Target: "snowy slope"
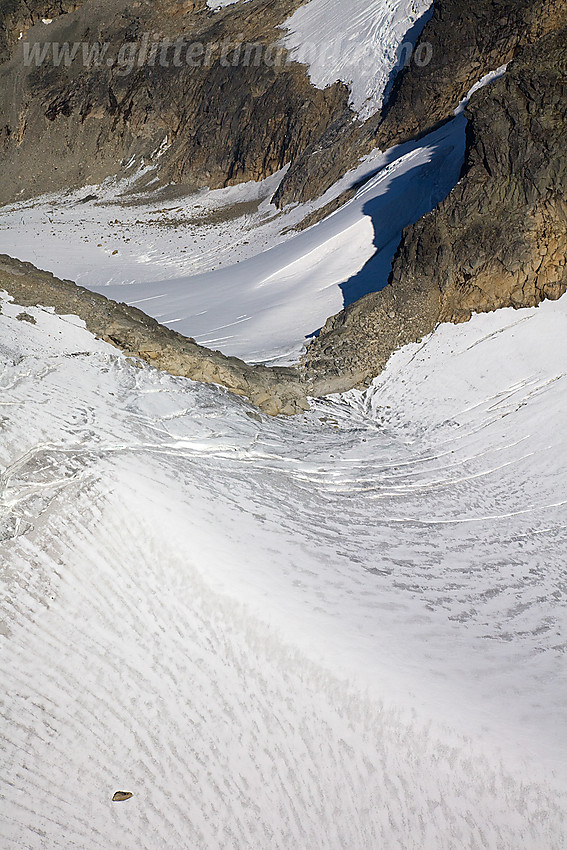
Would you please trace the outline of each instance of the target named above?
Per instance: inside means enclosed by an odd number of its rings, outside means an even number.
[[[311,0],[299,8],[284,26],[289,32],[283,42],[295,59],[308,65],[310,79],[315,86],[323,88],[339,80],[348,85],[351,91],[350,104],[363,120],[378,111],[383,104],[383,96],[393,70],[402,68],[408,54],[405,50],[400,51],[405,42],[414,44],[425,23],[426,15],[432,4],[430,0],[319,0]]]
[[[432,0],[306,0],[282,26],[286,34],[282,41],[293,59],[308,66],[309,79],[316,86],[322,89],[338,81],[345,83],[351,91],[350,106],[363,120],[380,110],[393,75],[404,66],[432,8]],[[206,0],[211,9],[220,9],[243,0]]]
[[[303,219],[312,207],[297,207],[278,215],[269,201],[280,177],[276,175],[263,184],[253,184],[172,200],[138,204],[118,194],[114,182],[62,196],[50,196],[0,209],[0,250],[111,297],[140,307],[160,321],[204,344],[251,361],[294,361],[308,336],[320,328],[328,317],[341,309],[349,292],[353,298],[385,286],[402,229],[436,206],[456,184],[463,160],[465,119],[462,115],[427,138],[368,157],[317,203],[323,204],[352,184],[366,181],[353,200],[324,221],[301,234],[280,233]],[[94,192],[99,200],[82,201]]]
[[[0,318],[0,418],[3,714],[0,779],[3,797],[1,848],[242,850],[246,848],[393,850],[561,850],[567,838],[564,552],[567,541],[567,451],[560,426],[567,409],[567,299],[532,310],[501,311],[460,326],[443,326],[425,342],[399,351],[370,391],[316,403],[311,414],[291,420],[253,419],[251,407],[221,391],[127,364],[117,351],[91,338],[75,319],[33,309],[37,326],[15,320],[20,308],[3,302]],[[118,788],[135,793],[126,804],[109,802]]]

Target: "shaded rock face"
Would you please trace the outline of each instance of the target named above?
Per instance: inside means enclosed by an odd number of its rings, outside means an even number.
[[[406,231],[392,270],[392,286],[405,278],[422,287],[430,279],[441,292],[440,321],[466,321],[474,311],[483,312],[507,306],[520,307],[537,305],[543,298],[559,298],[567,288],[567,160],[565,142],[567,135],[567,27],[523,52],[504,78],[478,94],[470,108],[467,154],[462,181],[438,209]]]
[[[511,61],[522,48],[536,42],[549,33],[567,24],[567,4],[562,0],[452,0],[436,0],[432,17],[424,29],[420,40],[432,45],[432,61],[424,67],[412,62],[395,82],[389,103],[377,134],[379,146],[396,144],[428,131],[434,126],[452,116],[453,110],[477,81],[486,74]]]
[[[8,61],[18,43],[21,35],[25,36],[30,27],[45,19],[53,19],[63,14],[71,12],[79,8],[85,0],[0,0],[0,64]]]
[[[438,322],[468,320],[473,312],[484,312],[504,307],[533,307],[545,298],[558,299],[567,289],[567,162],[565,140],[567,133],[567,27],[524,50],[500,80],[473,96],[468,111],[469,120],[466,161],[459,185],[433,212],[405,230],[388,285],[382,292],[369,295],[328,321],[319,338],[310,345],[302,366],[305,374],[338,390],[354,384],[364,385],[383,368],[392,351],[431,332]]]
[[[375,147],[387,149],[394,145],[424,134],[451,116],[454,109],[476,82],[486,74],[511,61],[522,48],[567,24],[567,3],[562,0],[435,0],[433,15],[424,28],[417,45],[432,45],[431,61],[424,65],[412,61],[396,78],[387,103],[381,115],[374,116],[365,123],[353,123],[346,113],[330,127],[316,143],[293,162],[273,200],[280,207],[295,201],[303,202],[319,196]]]
[[[24,45],[18,42],[9,61],[0,66],[0,202],[97,182],[120,171],[127,162],[155,163],[160,182],[178,182],[192,189],[206,186],[216,188],[237,182],[262,179],[278,170],[308,147],[346,107],[349,91],[340,83],[321,91],[310,85],[305,67],[270,53],[267,63],[265,50],[283,36],[277,28],[304,0],[254,0],[213,13],[203,0],[164,0],[129,3],[122,0],[85,0],[80,10],[59,16],[49,27],[40,23],[26,31],[26,41],[109,45],[101,62],[84,67],[81,48],[71,65],[55,67],[51,55],[38,67],[24,65]],[[250,51],[247,62],[234,53],[238,41],[261,45],[260,52]],[[154,62],[139,62],[146,38],[146,57],[154,42],[160,46]],[[198,47],[187,65],[189,44],[211,45],[205,56]],[[176,39],[183,39],[183,48],[176,58]],[[127,74],[129,50],[137,51]],[[162,55],[165,37],[172,43]]]

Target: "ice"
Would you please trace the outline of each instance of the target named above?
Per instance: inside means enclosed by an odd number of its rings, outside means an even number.
[[[426,340],[397,352],[369,391],[319,401],[305,417],[257,421],[250,406],[227,393],[128,364],[116,350],[92,339],[77,320],[30,307],[38,325],[16,321],[20,308],[3,300],[0,318],[0,435],[3,597],[2,847],[13,848],[271,848],[489,850],[560,850],[565,844],[565,547],[567,535],[566,450],[559,423],[566,410],[567,299],[532,309],[473,317],[468,325],[442,326]],[[116,789],[135,794],[126,804],[110,802]]]
[[[172,850],[413,850],[563,850],[567,841],[565,625],[567,524],[567,453],[562,426],[567,408],[567,301],[566,297],[531,310],[502,310],[457,326],[442,325],[424,341],[396,352],[369,390],[318,400],[303,417],[269,419],[229,392],[137,366],[87,332],[78,318],[27,306],[37,324],[17,320],[22,308],[0,297],[0,663],[3,675],[0,775],[2,850]],[[369,155],[316,203],[276,212],[269,200],[280,179],[162,201],[130,198],[116,182],[18,204],[0,211],[0,249],[141,308],[178,329],[247,359],[284,360],[297,356],[306,337],[370,276],[382,284],[402,228],[436,205],[456,182],[463,156],[465,117],[461,116],[420,142]],[[362,185],[353,201],[302,234],[288,231],[308,213],[354,185]],[[301,9],[308,23],[326,8],[330,29],[340,22],[330,6],[316,0]],[[126,803],[111,802],[117,789],[134,794]]]
[[[290,31],[283,42],[296,60],[308,64],[310,79],[314,85],[323,88],[337,81],[343,81],[351,90],[350,104],[363,120],[381,109],[384,94],[393,72],[402,68],[411,51],[401,50],[405,42],[413,46],[419,33],[413,31],[417,25],[425,25],[426,15],[432,4],[430,0],[339,0],[312,0],[299,8],[284,26]]]

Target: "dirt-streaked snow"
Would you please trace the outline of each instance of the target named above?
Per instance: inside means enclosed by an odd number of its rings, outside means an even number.
[[[130,365],[114,349],[94,340],[75,319],[32,308],[37,325],[15,320],[20,308],[3,301],[0,319],[0,491],[2,590],[2,848],[106,850],[376,849],[401,850],[562,850],[566,839],[565,555],[567,540],[567,453],[562,426],[567,406],[567,302],[566,298],[533,310],[501,311],[460,326],[443,326],[423,343],[399,351],[369,391],[317,403],[304,418],[257,421],[246,404],[221,391]],[[116,789],[134,792],[127,803],[110,803]]]

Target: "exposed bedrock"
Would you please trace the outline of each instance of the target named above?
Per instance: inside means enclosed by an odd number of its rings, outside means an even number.
[[[425,26],[416,46],[431,44],[431,61],[424,65],[412,61],[397,77],[383,112],[364,123],[353,122],[348,110],[334,122],[312,146],[295,158],[274,197],[275,202],[280,208],[291,202],[303,202],[321,195],[374,148],[385,150],[396,144],[424,134],[451,116],[454,109],[476,82],[488,73],[511,61],[522,48],[567,24],[567,3],[562,0],[435,0],[432,17]]]
[[[95,183],[123,171],[126,165],[154,164],[159,181],[180,183],[192,190],[204,186],[215,188],[243,181],[264,179],[300,155],[347,108],[348,90],[338,83],[322,91],[310,84],[305,66],[285,60],[285,52],[266,52],[283,37],[278,27],[304,0],[250,0],[213,13],[203,0],[163,0],[130,3],[123,0],[85,0],[76,11],[56,17],[51,24],[35,23],[20,42],[16,41],[23,19],[9,15],[7,3],[22,6],[15,0],[0,0],[0,20],[9,31],[11,59],[0,66],[0,203],[45,192]],[[54,65],[52,47],[39,67],[24,61],[25,43],[43,45],[50,43],[80,45],[73,62]],[[64,12],[80,3],[67,1],[38,4],[39,14],[53,14],[60,5]],[[83,63],[83,42],[87,51],[108,45],[98,62]],[[260,46],[240,53],[235,53],[240,42]],[[160,45],[154,60],[147,60],[154,44]]]
[[[392,351],[431,332],[438,322],[468,320],[473,312],[487,312],[501,307],[533,307],[545,298],[558,299],[567,289],[567,158],[564,151],[567,128],[567,27],[524,49],[501,79],[475,94],[470,102],[466,161],[461,180],[444,202],[414,225],[406,229],[394,261],[389,284],[383,291],[370,295],[328,320],[319,338],[310,344],[301,369],[315,383],[319,392],[323,385],[343,389],[349,384],[365,384],[382,369]]]
[[[0,0],[0,63],[6,62],[12,54],[18,43],[32,26],[43,20],[51,20],[64,14],[74,11],[82,5],[85,0]]]
[[[0,291],[4,291],[21,307],[37,306],[51,308],[60,315],[76,315],[84,321],[88,330],[95,336],[113,345],[129,357],[143,361],[163,371],[205,383],[222,385],[237,395],[246,397],[261,410],[271,415],[296,413],[308,408],[305,391],[296,370],[249,365],[240,360],[200,346],[193,341],[165,327],[136,308],[114,302],[68,281],[59,280],[49,273],[40,271],[31,265],[0,254]]]
[[[567,27],[524,50],[501,79],[474,95],[470,102],[466,162],[460,182],[442,204],[404,232],[386,289],[365,297],[328,320],[318,339],[313,341],[297,368],[281,369],[250,365],[204,348],[161,325],[138,310],[112,301],[7,257],[0,259],[0,286],[22,306],[40,305],[80,316],[92,333],[158,368],[199,381],[220,384],[271,414],[298,412],[307,408],[307,398],[364,386],[383,369],[393,351],[410,342],[419,341],[442,321],[460,322],[468,319],[474,311],[535,306],[544,298],[558,299],[567,289],[567,165],[564,142],[567,126]]]

